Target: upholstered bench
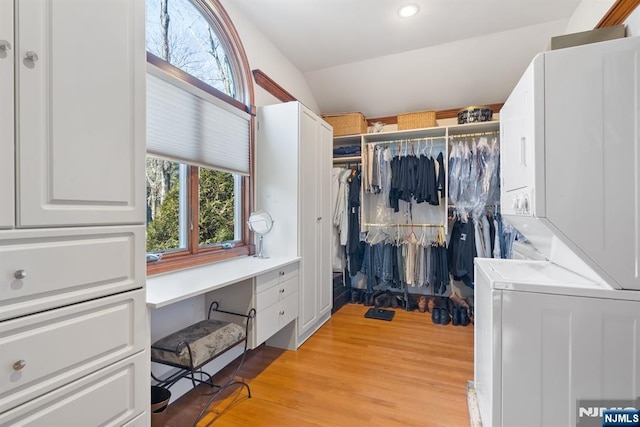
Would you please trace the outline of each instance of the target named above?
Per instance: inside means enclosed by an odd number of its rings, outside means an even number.
[[[188,369],[200,367],[223,352],[242,342],[246,337],[246,329],[235,323],[207,319],[173,333],[155,342],[151,348],[151,355],[152,361]]]
[[[160,339],[151,345],[151,361],[179,368],[176,372],[162,380],[151,374],[159,387],[169,388],[183,378],[190,378],[195,389],[197,383],[204,383],[219,389],[211,397],[198,418],[202,416],[210,404],[219,394],[223,389],[231,385],[240,384],[247,388],[249,399],[251,395],[249,386],[243,381],[235,381],[236,376],[244,360],[247,350],[250,322],[255,316],[255,309],[251,309],[248,314],[235,313],[219,309],[219,303],[215,301],[210,305],[207,319],[186,327]],[[238,365],[234,373],[228,382],[223,385],[214,384],[210,375],[200,369],[205,365],[224,353],[244,342],[244,349]],[[212,314],[216,312],[239,317],[243,319],[242,324],[222,320],[212,319]]]

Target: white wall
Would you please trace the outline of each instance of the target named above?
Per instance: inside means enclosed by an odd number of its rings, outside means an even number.
[[[597,24],[608,11],[615,2],[617,0],[582,0],[574,12],[565,30],[565,34],[569,34],[579,32],[586,31],[594,29]]]
[[[628,17],[625,23],[627,26],[627,36],[640,36],[640,6],[635,9],[632,15]]]
[[[247,55],[251,69],[260,69],[282,87],[314,112],[319,113],[319,108],[303,75],[266,37],[263,33],[252,24],[244,15],[225,0],[220,0],[231,19],[239,35]],[[254,85],[255,91],[255,105],[260,106],[281,102],[258,85]]]

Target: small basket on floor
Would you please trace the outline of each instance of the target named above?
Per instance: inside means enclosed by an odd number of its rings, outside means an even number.
[[[219,309],[219,303],[215,301],[210,304],[207,319],[177,331],[157,341],[151,345],[151,361],[178,368],[178,370],[164,379],[160,379],[151,374],[157,386],[168,389],[183,378],[189,378],[192,382],[194,388],[200,383],[217,388],[216,392],[212,394],[209,400],[198,417],[199,420],[213,400],[226,388],[233,385],[240,385],[246,387],[250,399],[251,393],[249,386],[246,382],[235,380],[236,376],[242,365],[247,352],[250,323],[255,317],[256,311],[252,307],[247,314],[236,313]],[[234,347],[244,343],[243,353],[235,371],[228,382],[222,385],[215,384],[209,374],[201,368]],[[219,313],[236,316],[241,319],[242,324],[212,318],[212,313]]]

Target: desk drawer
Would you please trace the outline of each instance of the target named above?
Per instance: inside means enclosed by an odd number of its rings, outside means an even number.
[[[256,277],[256,284],[257,292],[260,292],[285,281],[290,278],[298,275],[298,263],[296,262],[291,264],[281,267],[276,270],[271,271],[260,275]]]
[[[298,276],[292,276],[278,284],[262,291],[257,293],[256,298],[256,311],[261,311],[267,308],[276,302],[284,300],[290,295],[298,291]]]
[[[298,314],[298,293],[294,292],[284,299],[257,313],[256,318],[256,346],[261,344],[277,332],[283,327],[296,318]]]
[[[105,426],[117,427],[123,425],[141,427],[146,425],[147,418],[144,413],[148,406],[149,384],[149,354],[145,351],[134,356],[127,358],[33,400],[0,415],[0,426]],[[139,414],[144,417],[131,420]]]
[[[142,255],[145,245],[145,231],[144,226],[102,228],[33,230],[22,230],[0,231],[0,320],[7,319],[86,300],[143,287],[145,276],[145,262]]]
[[[2,322],[0,322],[0,413],[41,395],[145,348],[147,344],[147,320],[144,290],[138,290]]]

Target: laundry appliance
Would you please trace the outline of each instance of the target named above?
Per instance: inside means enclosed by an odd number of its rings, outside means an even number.
[[[589,408],[580,410],[581,405],[618,401],[637,402],[640,395],[640,36],[541,53],[534,58],[501,110],[501,209],[503,217],[522,233],[538,260],[475,259],[475,386],[483,427],[555,427],[602,425],[601,419]]]

